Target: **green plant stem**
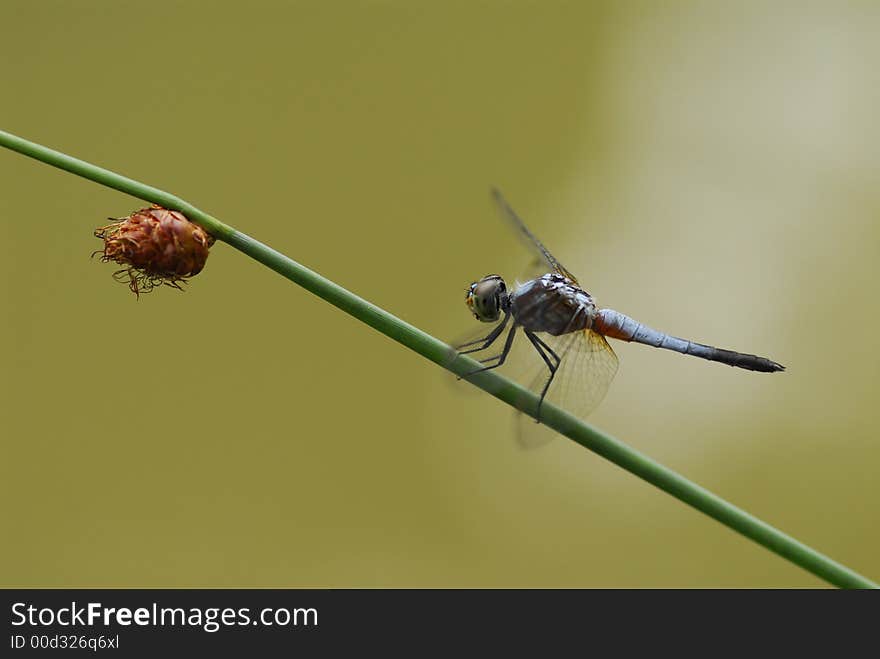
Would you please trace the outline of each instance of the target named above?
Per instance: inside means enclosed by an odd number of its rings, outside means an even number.
[[[389,337],[461,377],[478,366],[472,359],[455,355],[446,344],[374,305],[271,248],[223,223],[174,195],[0,130],[0,145],[59,168],[141,199],[180,211],[221,240]],[[618,440],[545,401],[542,411],[542,422],[570,439],[756,542],[833,585],[851,588],[878,588],[877,584],[715,495]],[[468,378],[471,383],[507,403],[534,417],[537,409],[538,396],[494,372],[487,372]]]

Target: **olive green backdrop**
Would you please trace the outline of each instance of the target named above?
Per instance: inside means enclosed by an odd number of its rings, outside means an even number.
[[[607,399],[591,421],[760,517],[876,580],[880,575],[880,446],[877,435],[880,115],[880,10],[875,3],[712,3],[362,2],[216,3],[4,2],[2,128],[178,194],[436,336],[449,339],[473,328],[462,298],[469,281],[493,271],[513,278],[527,257],[489,206],[488,187],[495,184],[598,301],[676,335],[768,356],[790,367],[784,375],[759,375],[639,346],[616,345],[622,366]],[[820,586],[821,582],[563,438],[532,452],[516,447],[510,410],[220,243],[185,293],[163,288],[137,301],[96,258],[93,228],[144,204],[5,150],[0,153],[0,284],[1,584],[5,586],[723,586]]]

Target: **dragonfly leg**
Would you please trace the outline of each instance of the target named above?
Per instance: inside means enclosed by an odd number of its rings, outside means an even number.
[[[506,313],[502,322],[491,331],[486,337],[472,341],[456,346],[456,350],[461,354],[467,354],[480,351],[490,347],[501,334],[506,326],[510,318],[510,314]],[[482,344],[477,347],[462,351],[461,349],[477,344]]]
[[[527,331],[525,333],[549,369],[550,375],[545,384],[540,394],[536,417],[536,421],[540,423],[542,405],[550,386],[561,363],[561,358],[542,340],[534,333]],[[554,362],[556,363],[551,363],[551,356]]]
[[[514,323],[509,330],[502,352],[498,355],[482,360],[481,363],[486,363],[497,359],[497,363],[469,372],[462,377],[469,377],[476,374],[499,367],[504,363],[511,349],[516,332],[517,325]]]

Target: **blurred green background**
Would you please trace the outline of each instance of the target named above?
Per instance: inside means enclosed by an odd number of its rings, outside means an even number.
[[[592,422],[765,520],[870,577],[880,578],[880,449],[876,431],[880,142],[879,7],[874,3],[679,3],[395,2],[198,3],[25,2],[5,0],[2,128],[173,192],[425,330],[448,340],[474,328],[462,298],[469,282],[492,271],[514,278],[527,257],[491,208],[487,189],[494,183],[598,301],[675,335],[771,357],[790,367],[772,378],[634,345],[616,345],[622,368]],[[90,252],[100,247],[91,230],[143,203],[8,151],[0,151],[2,287],[0,409],[2,420],[0,584],[7,586],[345,586],[812,587],[823,583],[563,438],[532,452],[516,447],[511,410],[220,243],[185,293],[163,288],[137,301]]]

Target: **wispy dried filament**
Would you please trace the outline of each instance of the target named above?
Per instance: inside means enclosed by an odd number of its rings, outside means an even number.
[[[181,289],[180,284],[202,271],[215,239],[199,226],[190,222],[182,213],[155,206],[135,211],[129,217],[117,220],[95,231],[95,236],[104,240],[104,248],[95,254],[102,254],[102,262],[113,262],[126,266],[113,274],[115,280],[127,283],[134,294],[150,292],[155,286],[166,285]]]

